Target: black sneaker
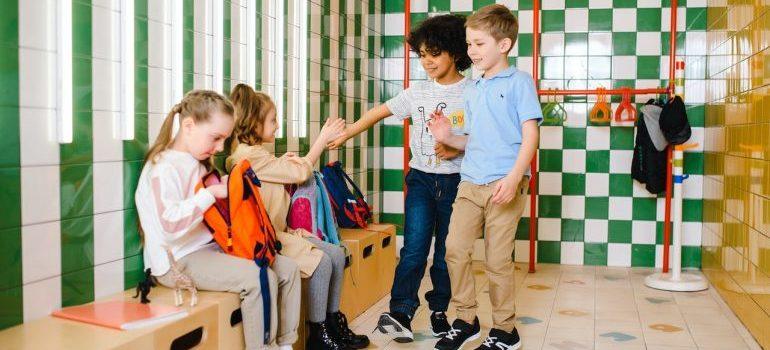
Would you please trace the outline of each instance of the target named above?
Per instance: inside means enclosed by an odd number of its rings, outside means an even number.
[[[413,341],[413,334],[411,328],[411,318],[405,314],[398,312],[387,313],[387,312],[381,315],[376,328],[378,330],[382,333],[391,337],[395,341],[399,343],[408,343]]]
[[[473,325],[470,324],[460,319],[456,319],[453,323],[451,328],[443,338],[436,343],[435,350],[457,350],[462,348],[467,343],[479,338],[480,332],[480,327],[478,318],[475,318]]]
[[[518,332],[515,327],[511,333],[509,333],[498,329],[492,328],[488,336],[476,350],[515,350],[521,348],[521,341]]]
[[[441,337],[445,336],[451,327],[448,322],[446,314],[443,312],[432,312],[430,317],[431,325],[430,325],[432,333],[434,337]]]

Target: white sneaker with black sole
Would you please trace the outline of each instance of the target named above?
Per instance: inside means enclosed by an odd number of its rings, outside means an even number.
[[[411,328],[410,318],[406,315],[398,312],[388,313],[386,312],[381,315],[379,319],[378,324],[375,330],[377,330],[384,334],[390,336],[395,341],[399,343],[408,343],[413,341],[414,337]]]
[[[451,328],[443,338],[436,343],[435,350],[457,350],[462,349],[463,346],[468,343],[479,338],[480,334],[480,327],[478,318],[474,318],[474,324],[470,324],[460,319],[456,319],[452,324]]]

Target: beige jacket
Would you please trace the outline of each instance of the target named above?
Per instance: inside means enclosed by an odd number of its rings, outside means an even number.
[[[289,184],[299,184],[305,182],[312,174],[313,169],[311,164],[303,158],[297,157],[276,157],[261,146],[250,146],[240,143],[226,161],[228,171],[242,159],[248,159],[252,168],[261,182],[261,194],[268,214],[276,231],[277,238],[282,246],[280,254],[291,258],[298,264],[303,278],[311,276],[321,260],[323,252],[305,239],[310,233],[303,229],[295,230],[287,228],[287,216],[291,199],[284,185]]]

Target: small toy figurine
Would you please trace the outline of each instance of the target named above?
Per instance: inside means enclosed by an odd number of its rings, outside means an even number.
[[[151,274],[151,269],[147,268],[145,271],[145,279],[138,284],[136,288],[136,295],[132,298],[137,298],[141,295],[141,303],[146,304],[151,302],[147,297],[150,292],[151,288],[156,286],[154,279]]]
[[[183,304],[183,289],[187,289],[191,294],[191,301],[190,306],[195,306],[197,303],[197,290],[191,278],[182,272],[181,268],[177,264],[170,249],[166,247],[166,252],[169,260],[171,276],[174,282],[175,302],[176,306],[179,306]]]

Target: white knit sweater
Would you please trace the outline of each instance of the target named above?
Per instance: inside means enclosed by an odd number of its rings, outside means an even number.
[[[169,246],[176,260],[205,247],[212,243],[212,235],[203,222],[203,214],[215,201],[214,196],[204,188],[196,194],[195,187],[206,172],[205,167],[189,153],[172,150],[166,150],[158,156],[155,163],[149,162],[145,165],[141,174],[135,196],[136,205],[144,235],[144,260],[145,268],[151,268],[152,275],[161,276],[170,269],[164,246]]]

